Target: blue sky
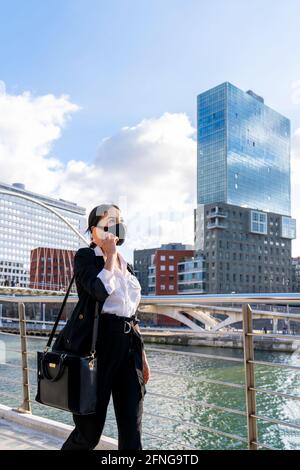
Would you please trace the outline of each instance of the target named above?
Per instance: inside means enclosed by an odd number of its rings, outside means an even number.
[[[251,89],[265,98],[265,103],[292,120],[294,162],[292,196],[294,203],[292,216],[297,218],[297,239],[294,243],[293,257],[300,254],[300,191],[298,183],[300,176],[300,90],[299,30],[300,0],[209,0],[35,0],[0,0],[0,78],[6,85],[6,96],[0,109],[0,148],[1,180],[10,183],[18,181],[26,184],[27,189],[74,201],[86,208],[87,212],[104,200],[119,202],[119,197],[127,193],[129,205],[128,219],[134,224],[140,214],[140,228],[130,229],[135,239],[125,249],[130,257],[133,249],[157,246],[170,240],[193,244],[193,209],[196,203],[196,159],[195,132],[197,94],[224,81],[229,81],[243,90]],[[171,207],[162,218],[158,234],[152,237],[144,227],[157,226],[157,216],[162,200]],[[178,225],[170,225],[170,211],[180,208],[182,216],[174,215]],[[149,221],[143,219],[146,204]],[[179,232],[183,226],[189,228],[187,233]],[[26,90],[31,96],[23,96]]]
[[[65,129],[63,137],[55,145],[55,150],[63,161],[73,158],[94,159],[96,146],[102,138],[115,133],[123,126],[133,125],[143,118],[158,116],[165,112],[186,112],[195,124],[196,94],[227,79],[243,89],[251,88],[266,98],[266,103],[291,118],[295,127],[300,126],[299,107],[291,104],[291,83],[300,79],[299,34],[300,2],[296,0],[279,1],[275,0],[213,0],[209,2],[200,0],[112,0],[108,1],[96,0],[8,0],[1,0],[0,56],[1,64],[1,78],[6,84],[8,93],[18,93],[29,89],[33,94],[66,93],[83,108],[72,119],[72,123]]]

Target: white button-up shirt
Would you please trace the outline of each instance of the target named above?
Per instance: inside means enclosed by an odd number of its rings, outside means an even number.
[[[115,263],[113,271],[108,270],[104,268],[100,271],[97,277],[99,277],[103,283],[109,295],[105,300],[102,310],[103,313],[109,313],[127,317],[134,315],[141,299],[141,286],[136,276],[132,275],[127,268],[127,263],[123,256],[118,251],[118,255],[121,263],[121,272]],[[103,256],[106,262],[106,257],[100,247],[97,245],[94,249],[96,256]]]

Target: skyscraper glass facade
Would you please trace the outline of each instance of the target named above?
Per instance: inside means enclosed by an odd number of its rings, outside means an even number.
[[[227,146],[226,137],[226,101],[227,97],[226,88],[226,84],[224,84],[198,95],[197,110],[197,136],[198,140],[197,151],[197,200],[198,204],[204,204],[219,201],[226,201],[226,150]]]
[[[290,169],[290,121],[280,114],[264,104],[263,99],[257,96],[252,92],[245,92],[227,82],[198,95],[197,104],[198,117],[197,128],[198,133],[197,186],[197,194],[198,204],[220,202],[267,211],[291,216]]]

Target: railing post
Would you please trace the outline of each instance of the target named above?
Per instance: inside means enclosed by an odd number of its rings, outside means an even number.
[[[32,413],[31,406],[30,398],[29,379],[28,361],[27,348],[26,325],[25,310],[25,303],[18,303],[19,325],[20,336],[21,346],[22,372],[23,399],[22,405],[18,409],[18,411],[23,412]]]
[[[252,416],[256,414],[256,394],[255,390],[251,390],[251,388],[255,388],[255,377],[254,364],[248,362],[254,360],[254,347],[253,336],[248,334],[253,332],[252,310],[249,304],[243,304],[242,308],[243,324],[243,334],[244,356],[245,378],[246,409],[247,415],[248,446],[249,450],[257,450],[257,425],[256,418]]]

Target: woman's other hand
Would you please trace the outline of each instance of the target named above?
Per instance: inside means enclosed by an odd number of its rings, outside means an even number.
[[[150,368],[148,361],[144,353],[143,355],[143,376],[145,384],[149,381],[150,377],[151,377]]]

